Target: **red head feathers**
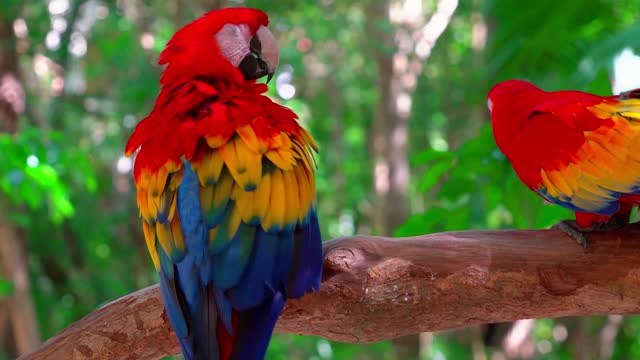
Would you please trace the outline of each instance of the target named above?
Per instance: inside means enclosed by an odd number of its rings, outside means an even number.
[[[228,8],[210,12],[179,30],[171,39],[160,56],[159,65],[168,64],[160,82],[165,85],[188,78],[193,78],[197,76],[214,77],[219,77],[232,81],[243,81],[243,78],[255,79],[268,74],[273,74],[278,64],[278,53],[276,40],[267,27],[269,21],[267,15],[262,10],[247,8]]]
[[[295,137],[301,137],[301,128],[296,121],[296,115],[288,109],[274,103],[263,94],[267,89],[267,85],[255,83],[256,79],[265,76],[271,77],[278,64],[278,50],[275,38],[267,28],[268,16],[260,10],[247,8],[229,8],[210,12],[178,31],[169,42],[160,56],[159,64],[168,64],[161,79],[162,88],[152,112],[137,125],[125,148],[125,154],[130,155],[140,148],[134,167],[134,177],[138,183],[141,177],[159,172],[163,174],[177,171],[181,166],[181,158],[191,160],[205,144],[214,149],[225,143],[243,125],[251,125],[255,133],[266,140],[283,130]]]

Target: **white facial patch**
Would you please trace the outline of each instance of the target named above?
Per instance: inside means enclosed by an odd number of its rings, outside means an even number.
[[[277,41],[276,39],[269,29],[264,26],[260,26],[256,34],[261,44],[262,57],[268,66],[270,72],[274,72],[278,65],[279,61],[279,53]]]
[[[250,52],[249,44],[251,39],[250,31],[248,25],[244,24],[237,25],[233,24],[225,24],[222,28],[215,36],[219,46],[223,55],[234,67],[238,67],[241,62]]]
[[[487,99],[487,106],[490,112],[492,112],[493,104],[491,100],[492,99]]]

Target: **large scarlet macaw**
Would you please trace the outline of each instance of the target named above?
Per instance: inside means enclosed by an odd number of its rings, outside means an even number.
[[[614,96],[600,96],[578,91],[545,92],[527,81],[509,80],[493,86],[488,95],[488,106],[491,113],[494,137],[498,146],[510,161],[519,178],[531,189],[548,201],[575,211],[576,221],[565,221],[558,224],[558,228],[567,232],[586,247],[587,243],[583,232],[611,229],[627,224],[632,208],[640,203],[640,88]]]
[[[263,359],[276,321],[287,298],[296,298],[319,289],[322,265],[322,246],[316,211],[316,198],[314,177],[316,144],[310,134],[298,124],[295,113],[264,96],[267,86],[254,81],[265,76],[271,78],[277,66],[279,57],[275,38],[268,29],[268,16],[260,10],[245,8],[230,8],[211,12],[176,32],[160,56],[159,63],[167,65],[161,78],[161,90],[152,112],[138,124],[126,146],[126,154],[130,155],[139,149],[134,166],[134,176],[144,235],[153,262],[158,272],[166,311],[186,359]]]

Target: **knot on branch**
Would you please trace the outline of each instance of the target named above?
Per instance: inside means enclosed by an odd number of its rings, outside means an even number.
[[[348,247],[335,247],[327,249],[324,256],[323,268],[324,276],[325,278],[329,278],[338,273],[350,272],[359,265],[364,263],[366,259],[361,249],[354,247]]]

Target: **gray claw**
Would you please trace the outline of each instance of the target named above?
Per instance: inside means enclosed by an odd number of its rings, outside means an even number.
[[[588,247],[588,241],[584,233],[580,230],[575,222],[571,220],[564,220],[552,226],[552,229],[556,229],[562,231],[574,239],[578,242],[578,244],[582,245],[585,252],[587,251]]]

